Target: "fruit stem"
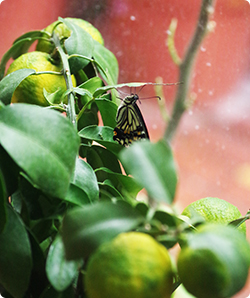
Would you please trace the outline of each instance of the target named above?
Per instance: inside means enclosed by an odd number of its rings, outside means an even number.
[[[68,56],[65,53],[60,43],[60,41],[58,35],[53,32],[52,37],[52,41],[54,42],[56,49],[58,52],[60,56],[63,66],[63,73],[66,83],[67,89],[71,92],[68,92],[68,104],[66,110],[67,115],[75,128],[77,130],[76,112],[75,107],[75,94],[73,85],[71,77],[70,69],[68,60]]]
[[[213,13],[215,0],[203,0],[202,3],[198,20],[195,32],[187,50],[184,56],[179,65],[179,82],[184,82],[178,85],[178,87],[173,109],[171,116],[164,134],[165,139],[170,142],[175,134],[181,118],[183,113],[187,110],[186,100],[189,92],[191,80],[191,75],[197,53],[204,38],[209,31],[208,28],[210,15]]]

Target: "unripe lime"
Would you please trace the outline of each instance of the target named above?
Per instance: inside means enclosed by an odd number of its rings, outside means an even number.
[[[43,88],[49,93],[53,93],[57,91],[57,96],[61,97],[66,90],[66,83],[64,77],[62,73],[60,74],[62,70],[62,63],[56,64],[53,63],[49,54],[37,51],[25,53],[17,58],[10,66],[7,72],[7,75],[17,70],[27,68],[36,70],[37,72],[48,71],[53,71],[59,74],[47,74],[31,75],[24,79],[19,85],[16,89],[12,97],[12,103],[25,103],[36,104],[42,106],[47,106],[49,105],[45,98],[43,94]],[[72,76],[72,82],[75,87],[76,81],[74,76]]]
[[[90,34],[92,38],[99,42],[100,44],[104,45],[104,41],[101,34],[100,33],[93,25],[86,21],[78,18],[66,18],[64,19],[72,22],[80,27]],[[44,31],[50,34],[52,34],[52,32],[54,28],[55,28],[55,32],[59,37],[60,39],[64,38],[68,38],[71,34],[71,30],[63,23],[60,23],[57,27],[56,25],[56,29],[55,26],[58,22],[59,21],[54,22],[44,29]],[[49,42],[48,40],[42,39],[38,41],[36,48],[37,51],[40,51],[50,53],[54,50],[54,45]],[[44,35],[45,38],[48,35]]]
[[[242,216],[240,212],[237,207],[230,203],[224,200],[217,198],[211,197],[207,197],[196,201],[187,206],[183,211],[182,214],[190,218],[197,213],[204,218],[206,222],[228,224],[232,221],[241,217]],[[246,224],[244,223],[237,228],[246,235]]]
[[[91,257],[87,265],[87,269],[85,279],[85,284],[88,298],[169,298],[171,294],[173,282],[173,272],[171,259],[166,248],[160,244],[150,236],[146,234],[137,232],[127,232],[119,235],[112,241],[102,244]]]
[[[235,228],[231,226],[226,226],[219,224],[202,224],[196,232],[186,234],[186,244],[179,253],[177,264],[179,276],[185,288],[197,298],[223,298],[230,297],[237,293],[245,284],[247,279],[250,262],[250,246],[243,234]]]

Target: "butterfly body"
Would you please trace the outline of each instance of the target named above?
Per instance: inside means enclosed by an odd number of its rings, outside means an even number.
[[[137,104],[137,100],[139,100],[139,96],[136,94],[132,94],[125,97],[122,101],[118,109],[116,118],[117,124],[114,130],[114,134],[113,139],[123,146],[127,146],[134,141],[145,139],[149,139],[149,135],[143,118],[139,108]]]

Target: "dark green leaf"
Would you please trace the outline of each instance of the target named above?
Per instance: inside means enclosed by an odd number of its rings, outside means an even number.
[[[83,129],[78,133],[80,137],[92,141],[90,142],[95,141],[104,146],[109,150],[115,154],[118,154],[124,147],[120,145],[113,140],[113,129],[110,127],[104,127],[92,125]]]
[[[114,128],[116,125],[117,124],[115,119],[116,117],[117,109],[117,105],[113,102],[109,100],[105,99],[96,99],[95,102],[101,114],[104,126],[108,126],[112,128]]]
[[[110,182],[110,186],[111,185],[117,189],[128,201],[135,199],[138,193],[142,188],[140,187],[135,179],[129,176],[118,173],[113,172],[110,170],[106,168],[100,168],[96,170],[96,175],[99,176],[102,171],[104,172],[105,176],[104,176],[106,181],[107,178]]]
[[[150,197],[159,202],[164,202],[171,204],[174,199],[177,181],[176,168],[170,146],[164,141],[162,140],[154,144],[148,141],[136,142],[120,153],[122,163],[132,176],[133,175],[140,185],[146,189]]]
[[[0,169],[2,172],[4,179],[6,187],[7,192],[7,196],[9,196],[13,194],[17,189],[18,185],[18,181],[19,169],[15,162],[13,160],[4,149],[1,145],[0,148]]]
[[[122,200],[124,199],[121,194],[117,191],[118,190],[107,182],[109,181],[104,181],[103,183],[99,183],[100,195],[100,200],[111,200],[115,198],[115,199]]]
[[[44,291],[42,295],[38,298],[75,298],[75,292],[72,286],[70,286],[70,287],[62,292],[60,292],[56,291],[53,287],[50,287]]]
[[[79,158],[76,161],[76,163],[74,175],[71,182],[77,186],[85,192],[91,202],[98,200],[99,196],[99,190],[97,181],[96,176],[91,166],[83,160]]]
[[[34,31],[25,34],[17,39],[10,49],[3,55],[0,65],[0,79],[2,79],[4,77],[5,69],[7,63],[11,57],[15,58],[27,51],[30,46],[38,36],[37,35],[36,34],[40,35],[39,34],[40,31]],[[34,35],[35,35],[37,36],[30,37],[29,34],[33,34],[33,32],[35,32]],[[26,37],[24,36],[27,35]]]
[[[108,84],[113,85],[117,83],[118,77],[118,63],[116,58],[113,53],[106,48],[98,42],[94,40],[94,46],[95,44],[93,55],[94,58],[102,68],[103,69],[100,69],[97,64],[97,66],[103,78],[105,79]],[[104,69],[105,73],[101,70]]]
[[[5,77],[0,81],[0,100],[6,105],[10,104],[12,96],[14,92],[17,87],[24,79],[30,75],[35,73],[35,70],[29,69],[20,69],[16,71],[12,73],[11,73]]]
[[[22,35],[14,41],[13,45],[17,44],[18,43],[20,47],[19,46],[19,51],[15,52],[12,56],[13,59],[15,59],[19,57],[21,55],[27,52],[33,42],[42,37],[46,38],[46,34],[49,37],[47,33],[48,32],[36,31],[31,31]]]
[[[0,234],[1,234],[6,224],[7,218],[6,206],[7,202],[7,191],[3,174],[0,167]]]
[[[72,32],[70,37],[65,41],[65,48],[69,56],[70,55],[81,55],[91,59],[93,55],[94,45],[94,41],[91,35],[82,28],[70,21],[65,19],[59,18],[59,20],[63,22]],[[83,58],[77,57],[72,57],[69,59],[70,67],[71,71],[73,74],[77,72],[89,63],[89,60]]]
[[[30,283],[30,291],[32,295],[32,297],[40,297],[41,294],[45,288],[48,284],[48,282],[45,271],[45,257],[43,252],[39,244],[35,238],[30,232],[29,236],[32,252],[33,267],[32,269]]]
[[[94,170],[98,168],[104,167],[109,169],[114,172],[119,173],[121,173],[121,169],[118,160],[114,154],[108,150],[103,147],[93,145],[88,149],[87,154],[87,161],[91,166]]]
[[[90,200],[86,192],[81,188],[76,185],[71,183],[66,196],[64,200],[73,204],[76,205],[80,206],[85,205],[90,203]]]
[[[77,274],[80,263],[79,261],[69,261],[65,259],[65,253],[64,248],[61,237],[58,235],[53,242],[50,247],[47,259],[46,266],[46,272],[49,280],[52,286],[58,291],[63,291],[68,288]]]
[[[39,107],[34,105],[20,104],[14,104],[0,110],[0,141],[3,147],[18,165],[19,167],[23,169],[33,185],[41,189],[45,193],[60,198],[64,198],[67,192],[75,164],[75,159],[77,155],[79,144],[79,139],[73,125],[65,118],[57,112]]]
[[[10,206],[7,208],[8,212],[8,220],[4,230],[2,234],[0,234],[0,282],[3,286],[13,297],[18,298],[23,298],[29,284],[31,271],[32,267],[32,257],[30,244],[28,235],[24,226],[18,216],[13,210]]]
[[[53,220],[44,218],[46,219],[42,219],[35,221],[33,221],[33,226],[31,227],[31,231],[32,233],[36,238],[39,243],[41,243],[49,237],[53,235],[57,232],[54,226],[53,221]]]
[[[110,240],[120,233],[135,229],[138,225],[142,223],[143,219],[131,206],[123,202],[115,204],[108,202],[100,202],[95,204],[73,209],[66,215],[63,221],[62,232],[63,241],[65,246],[66,255],[67,259],[72,259],[85,258],[91,253],[102,243]]]

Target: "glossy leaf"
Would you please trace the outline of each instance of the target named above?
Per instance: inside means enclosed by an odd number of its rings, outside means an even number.
[[[79,158],[76,160],[76,164],[73,179],[72,177],[71,183],[72,183],[77,186],[85,192],[91,202],[97,201],[99,196],[99,190],[97,181],[96,176],[91,166],[83,160]]]
[[[0,142],[4,148],[21,169],[26,173],[33,185],[39,188],[45,193],[60,198],[64,198],[67,192],[75,164],[75,159],[78,151],[79,141],[77,134],[72,125],[68,120],[58,113],[54,111],[45,109],[34,105],[20,104],[15,104],[0,110]]]
[[[92,141],[90,142],[95,141],[104,146],[108,149],[115,154],[118,154],[124,147],[120,145],[113,140],[113,129],[110,127],[104,127],[92,125],[85,128],[84,128],[78,133],[80,137]]]
[[[93,56],[94,58],[102,68],[102,69],[96,65],[99,70],[102,76],[106,81],[109,85],[113,85],[117,83],[118,77],[118,63],[116,58],[113,53],[106,48],[98,42],[94,40],[94,49]],[[101,70],[104,69],[105,73]]]
[[[90,254],[101,244],[106,241],[109,241],[120,233],[135,229],[138,225],[142,223],[143,219],[131,206],[126,203],[122,202],[115,204],[108,202],[100,202],[95,204],[73,209],[66,215],[63,221],[62,232],[63,241],[65,246],[66,255],[67,259],[72,259],[85,258]]]
[[[26,291],[29,285],[30,278],[32,266],[32,257],[30,244],[28,235],[24,226],[18,215],[14,211],[9,205],[8,208],[8,220],[4,230],[2,234],[0,234],[0,284],[15,298],[23,298]]]
[[[65,44],[65,48],[69,56],[70,55],[81,55],[91,59],[93,55],[94,45],[94,41],[91,35],[83,29],[77,25],[70,21],[65,19],[59,18],[59,20],[63,22],[72,32],[69,38],[66,39]],[[89,60],[83,58],[77,57],[71,57],[69,60],[71,72],[74,74],[75,73],[81,69],[89,63]]]
[[[3,56],[1,60],[0,67],[0,78],[1,80],[4,76],[5,70],[6,65],[10,58],[15,58],[27,51],[31,44],[40,36],[41,36],[40,33],[43,34],[39,31],[33,31],[34,32],[27,33],[17,39],[12,46]],[[35,32],[34,35],[36,36],[31,36],[34,34],[32,33]]]
[[[12,97],[15,90],[18,86],[24,79],[30,75],[35,73],[35,70],[29,69],[19,69],[3,78],[0,82],[0,100],[6,105],[10,104],[11,100]]]
[[[13,160],[9,155],[4,149],[1,145],[0,148],[0,169],[2,172],[4,179],[7,193],[7,197],[11,195],[17,190],[18,184],[19,169],[15,162]]]
[[[32,251],[32,258],[33,264],[30,281],[30,286],[29,286],[31,294],[34,297],[40,297],[41,294],[47,286],[48,284],[48,280],[45,271],[45,256],[39,244],[33,235],[30,232],[28,233]]]
[[[169,145],[164,141],[162,140],[154,144],[147,141],[138,142],[121,152],[120,156],[124,166],[128,171],[137,180],[140,185],[146,189],[150,197],[156,201],[171,204],[174,198],[177,182],[176,165],[175,165],[171,149]]]
[[[46,264],[46,270],[47,276],[52,286],[58,291],[63,291],[68,288],[77,274],[80,263],[79,261],[69,261],[65,259],[65,253],[64,248],[61,237],[57,236],[51,245],[49,250],[47,259]]]
[[[109,100],[98,98],[100,99],[96,99],[95,102],[96,103],[99,110],[100,111],[104,126],[108,126],[112,128],[114,128],[116,125],[117,124],[115,119],[116,117],[117,109],[117,105],[113,102]]]
[[[71,183],[68,190],[66,197],[65,196],[64,200],[72,204],[79,206],[85,205],[91,203],[91,202],[88,195],[87,194],[83,189],[72,183]]]
[[[88,148],[86,158],[87,156],[87,161],[91,166],[94,170],[98,168],[104,167],[108,168],[112,171],[117,173],[121,173],[121,170],[120,165],[116,156],[111,152],[103,147],[99,146],[92,145],[92,146]]]
[[[12,54],[12,58],[15,59],[16,59],[21,55],[27,52],[33,42],[42,37],[46,38],[45,37],[46,35],[49,37],[47,33],[48,32],[44,32],[36,30],[37,31],[31,31],[27,32],[16,39],[13,44],[14,45],[18,43],[19,45],[19,50]]]
[[[109,182],[105,180],[104,182],[100,183],[99,182],[100,196],[100,200],[111,200],[115,198],[116,199],[120,200],[124,200],[123,196],[120,194],[116,188],[108,183]]]
[[[53,287],[51,287],[47,288],[39,298],[75,298],[75,291],[73,287],[71,286],[65,290],[61,292],[56,291]]]
[[[7,191],[3,174],[0,167],[0,234],[1,234],[6,224],[7,218],[7,212],[6,208],[7,202]]]
[[[117,189],[124,197],[130,201],[131,199],[135,199],[139,191],[142,189],[135,179],[132,177],[118,173],[113,172],[109,169],[105,168],[100,168],[96,170],[96,175],[100,177],[101,172],[103,172],[104,180],[108,179],[109,180],[111,185]]]

